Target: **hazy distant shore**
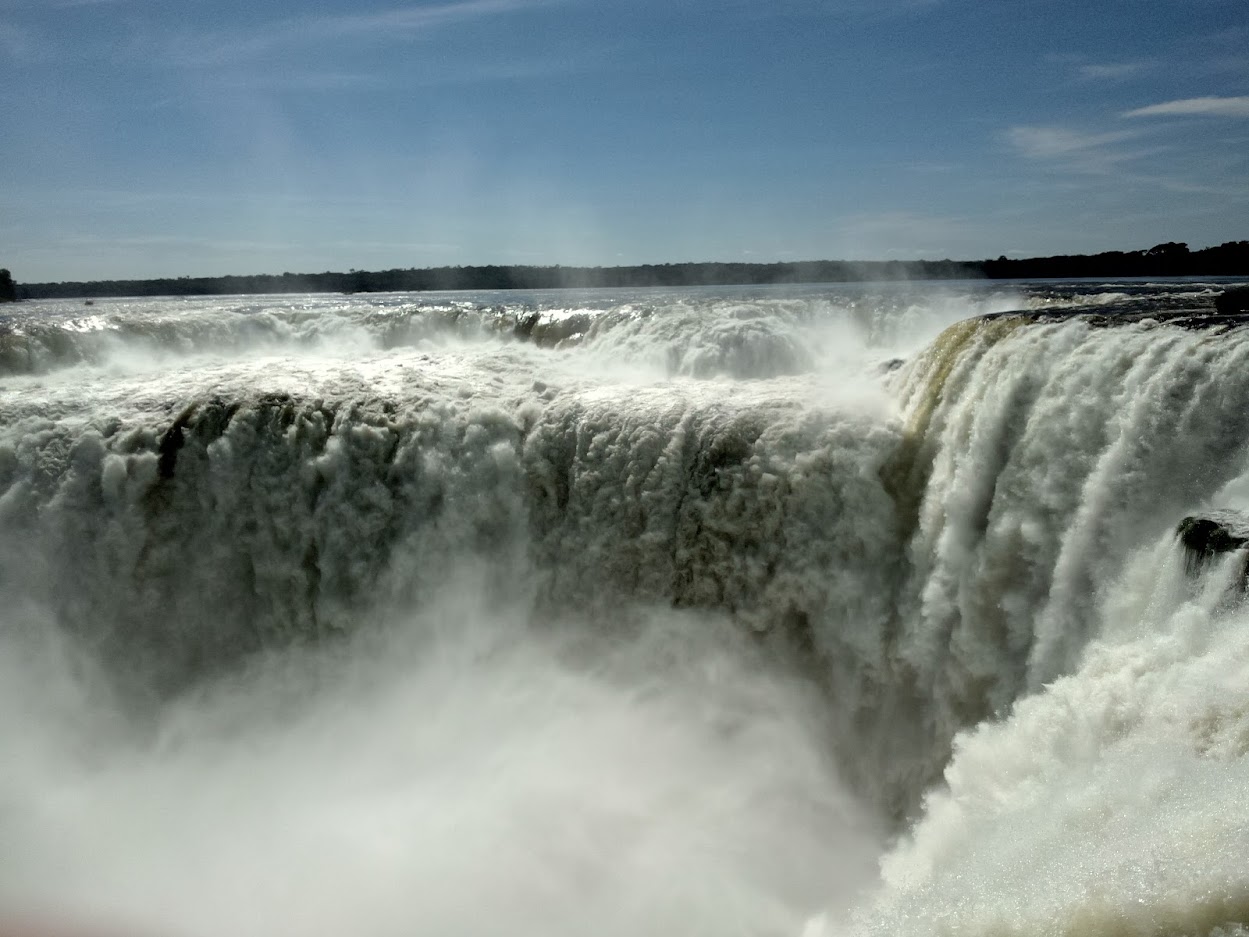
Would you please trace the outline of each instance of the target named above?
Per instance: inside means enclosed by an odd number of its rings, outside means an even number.
[[[606,267],[531,266],[467,266],[338,272],[31,283],[17,284],[18,299],[161,295],[221,295],[255,293],[547,289],[613,287],[752,285],[952,279],[1056,279],[1096,277],[1128,277],[1249,276],[1249,241],[1236,241],[1195,251],[1180,243],[1161,244],[1147,250],[1033,258],[968,261],[818,261],[783,263],[687,263]]]

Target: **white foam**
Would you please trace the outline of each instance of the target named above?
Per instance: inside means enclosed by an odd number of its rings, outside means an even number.
[[[20,755],[0,777],[5,901],[119,915],[186,933],[459,932],[798,933],[803,926],[897,931],[1205,933],[1236,920],[1244,886],[1244,632],[1216,575],[1195,592],[1170,538],[1176,521],[1201,505],[1235,506],[1249,476],[1249,341],[1162,326],[1094,329],[1082,324],[957,327],[885,379],[876,364],[908,344],[852,310],[809,298],[567,308],[552,324],[594,319],[576,341],[549,347],[499,330],[519,312],[444,303],[452,327],[390,342],[390,313],[344,301],[311,319],[350,322],[360,345],[265,340],[238,357],[202,344],[131,370],[114,362],[8,378],[0,402],[0,562],[7,612],[0,745]],[[883,890],[846,924],[883,829],[911,812],[914,831],[886,860]],[[194,303],[165,311],[179,336],[226,322],[227,311]],[[917,305],[915,331],[941,325],[962,299]],[[102,688],[181,699],[152,710]]]

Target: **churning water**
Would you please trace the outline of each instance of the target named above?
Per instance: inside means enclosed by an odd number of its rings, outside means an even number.
[[[1217,285],[1088,284],[1063,287],[912,284],[906,287],[547,294],[244,297],[22,304],[0,328],[0,916],[158,937],[407,937],[411,935],[1244,935],[1249,924],[1249,612],[1242,606],[1243,552],[1194,565],[1173,536],[1186,513],[1249,507],[1249,330],[1167,315],[1208,313]]]

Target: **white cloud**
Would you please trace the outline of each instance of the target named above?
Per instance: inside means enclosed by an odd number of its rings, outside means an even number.
[[[698,0],[698,4],[704,6],[710,11],[721,14],[745,15],[751,19],[761,19],[781,16],[856,17],[887,17],[915,12],[922,12],[940,5],[946,0],[771,0],[762,4],[757,0]]]
[[[191,67],[210,66],[261,55],[279,47],[356,37],[365,38],[402,39],[434,28],[511,13],[539,5],[546,0],[455,0],[435,5],[409,6],[367,13],[314,17],[273,23],[267,30],[243,35],[219,34],[184,36],[171,43],[168,50],[170,59],[177,64]]]
[[[1123,113],[1121,117],[1139,117],[1184,115],[1238,117],[1249,117],[1249,96],[1229,97],[1204,97],[1176,100],[1143,107]]]
[[[1078,76],[1084,81],[1102,81],[1107,82],[1122,81],[1138,75],[1152,67],[1151,63],[1139,61],[1119,63],[1099,63],[1082,65],[1077,69]]]
[[[1154,129],[1090,132],[1059,126],[1020,126],[1009,129],[1004,136],[1007,142],[1020,156],[1072,177],[1083,177],[1084,181],[1112,179],[1117,184],[1139,188],[1151,188],[1192,195],[1208,195],[1242,201],[1249,195],[1239,178],[1243,173],[1243,157],[1231,153],[1222,161],[1213,160],[1207,151],[1190,149],[1177,142],[1146,144],[1145,139]]]
[[[1059,126],[1016,126],[1006,131],[1006,139],[1020,154],[1030,159],[1046,160],[1078,157],[1082,159],[1095,158],[1100,161],[1127,159],[1132,155],[1111,149],[1114,145],[1139,136],[1136,131],[1117,131],[1090,133]]]
[[[413,6],[372,13],[332,16],[310,21],[306,25],[306,31],[309,36],[334,38],[351,35],[419,31],[443,24],[511,12],[533,4],[523,0],[460,0],[462,1],[429,6]]]

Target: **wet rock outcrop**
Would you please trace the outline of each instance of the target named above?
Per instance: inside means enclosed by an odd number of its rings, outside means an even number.
[[[1215,298],[1215,307],[1217,312],[1222,315],[1237,314],[1249,314],[1249,286],[1242,286],[1228,289]]]
[[[1249,516],[1233,511],[1214,511],[1186,517],[1177,525],[1176,534],[1186,552],[1187,565],[1190,572],[1197,572],[1218,556],[1239,550],[1249,543]]]
[[[980,317],[986,320],[1012,318],[1031,323],[1051,323],[1077,319],[1093,327],[1107,327],[1137,324],[1146,325],[1170,325],[1192,330],[1226,330],[1249,325],[1249,286],[1231,286],[1216,295],[1206,288],[1159,293],[1155,290],[1117,284],[1092,297],[1080,297],[1067,288],[1053,291],[1053,295],[1042,294],[1040,303],[1011,311],[991,313]]]
[[[1170,325],[1192,330],[1225,330],[1249,325],[1249,311],[1230,308],[1219,310],[1212,306],[1160,309],[1125,303],[1116,308],[1100,309],[1081,307],[1069,309],[1030,309],[982,315],[980,319],[989,321],[1007,318],[1014,318],[1033,323],[1049,323],[1078,319],[1095,328],[1102,328],[1135,324],[1154,325]]]

